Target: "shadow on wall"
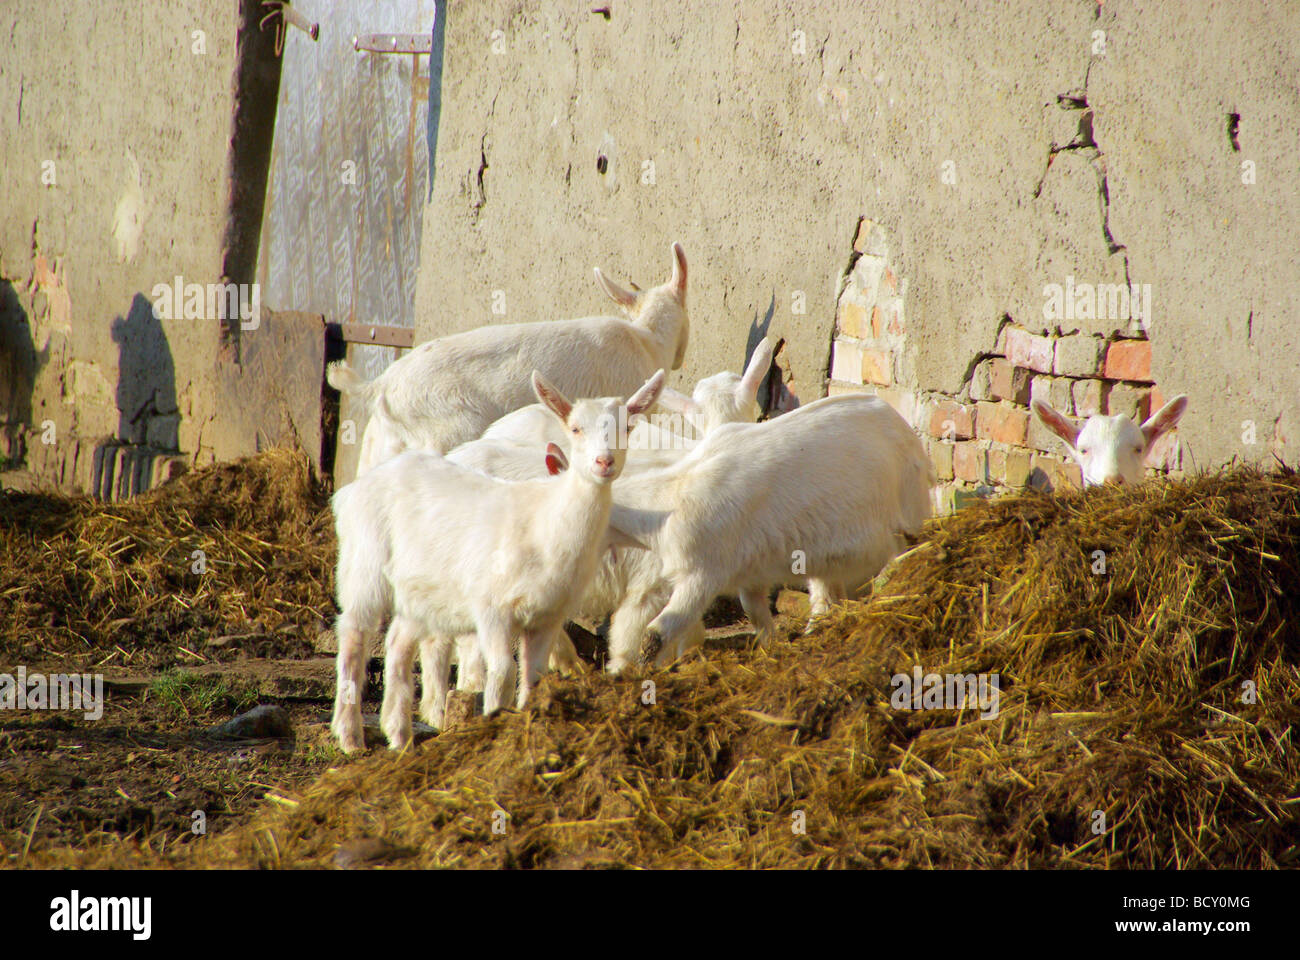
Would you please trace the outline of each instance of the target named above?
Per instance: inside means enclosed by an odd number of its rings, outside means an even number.
[[[176,396],[174,361],[167,336],[148,299],[137,292],[126,315],[115,317],[110,333],[118,348],[118,380],[116,399],[119,420],[116,439],[106,440],[95,450],[92,479],[92,493],[105,499],[118,499],[149,489],[153,481],[154,458],[161,452],[175,452],[178,448],[177,437],[180,419]]]
[[[432,201],[435,173],[435,162],[437,141],[441,115],[441,92],[443,73],[445,40],[449,5],[445,2],[437,5],[431,40],[431,51],[428,59],[429,87],[426,123],[428,166],[428,192],[426,203]]]
[[[0,463],[24,460],[26,431],[31,427],[32,397],[36,375],[49,359],[49,343],[38,353],[35,348],[29,319],[16,290],[8,280],[0,279]]]

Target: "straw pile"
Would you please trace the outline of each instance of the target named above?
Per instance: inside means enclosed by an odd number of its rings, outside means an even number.
[[[303,454],[277,449],[236,462],[196,471],[139,498],[115,504],[51,494],[0,494],[0,654],[13,658],[106,653],[122,647],[117,661],[156,666],[175,663],[180,650],[197,650],[213,636],[236,635],[256,640],[243,651],[257,655],[305,655],[321,621],[332,613],[333,534],[326,491]],[[199,550],[205,572],[195,573]]]
[[[343,763],[299,797],[283,797],[244,828],[193,846],[176,862],[192,866],[321,866],[365,843],[372,864],[495,867],[1266,867],[1295,865],[1300,856],[1300,765],[1294,747],[1300,697],[1300,477],[1237,471],[1190,481],[1052,497],[1031,494],[972,507],[932,525],[929,542],[905,558],[870,603],[845,606],[813,635],[778,643],[770,651],[711,652],[645,678],[547,677],[529,709],[459,726],[399,758],[377,755]],[[1000,713],[985,720],[972,710],[894,710],[890,678],[919,664],[927,672],[1000,674]],[[654,704],[648,704],[644,679],[654,680]]]

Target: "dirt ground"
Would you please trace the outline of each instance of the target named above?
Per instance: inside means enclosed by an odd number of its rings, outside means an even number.
[[[85,849],[128,838],[142,841],[159,853],[236,828],[268,799],[290,796],[344,759],[328,731],[333,694],[333,660],[301,637],[238,636],[203,646],[202,661],[171,646],[140,643],[127,631],[108,657],[39,659],[39,643],[18,650],[18,658],[0,655],[0,673],[13,673],[19,661],[31,673],[102,673],[105,678],[103,718],[92,722],[75,712],[0,711],[0,864],[10,867],[41,865],[43,854],[58,850]],[[284,707],[293,728],[293,737],[222,738],[213,729],[261,704]],[[745,645],[749,628],[736,604],[722,600],[710,614],[710,647],[721,648]],[[371,721],[382,696],[381,662],[373,659],[364,711]],[[799,593],[784,594],[777,610],[798,612],[807,602]],[[588,650],[590,670],[603,660],[603,648]],[[797,630],[800,620],[781,615],[782,626]],[[328,649],[328,636],[314,641]]]

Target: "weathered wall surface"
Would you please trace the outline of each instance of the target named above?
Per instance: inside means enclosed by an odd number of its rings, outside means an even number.
[[[56,2],[6,4],[0,11],[0,35],[7,37],[0,73],[0,335],[0,457],[22,457],[42,480],[87,489],[99,460],[125,442],[152,459],[183,451],[189,461],[232,455],[215,440],[214,382],[221,324],[203,319],[156,319],[151,308],[151,290],[179,275],[186,283],[213,284],[222,276],[238,16],[237,5],[188,0],[165,4]],[[135,456],[132,469],[166,468]]]
[[[486,323],[611,312],[590,277],[592,265],[647,286],[666,275],[669,241],[682,240],[691,262],[692,345],[678,383],[740,364],[763,331],[785,336],[795,389],[805,399],[825,393],[837,316],[862,218],[879,225],[899,323],[887,336],[888,378],[862,371],[841,387],[887,390],[923,433],[941,402],[992,404],[986,422],[1002,432],[1024,404],[987,394],[988,360],[1007,355],[998,333],[1008,322],[1030,334],[1095,336],[1102,351],[1116,338],[1149,338],[1151,359],[1145,382],[1109,378],[1139,410],[1153,381],[1165,398],[1186,391],[1194,399],[1179,431],[1184,468],[1279,454],[1294,463],[1300,444],[1300,200],[1293,123],[1300,110],[1300,15],[1292,5],[1017,0],[957,5],[943,0],[729,5],[682,0],[613,3],[609,20],[583,6],[487,0],[449,10],[441,118],[417,299],[417,340]],[[1043,288],[1066,283],[1151,285],[1151,310],[1144,318],[1048,319]],[[1009,448],[990,433],[976,451],[1004,463]]]

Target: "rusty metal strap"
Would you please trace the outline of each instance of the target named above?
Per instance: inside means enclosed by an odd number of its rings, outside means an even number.
[[[414,345],[414,330],[410,328],[352,323],[326,323],[327,338],[349,343],[380,345],[408,349]]]

